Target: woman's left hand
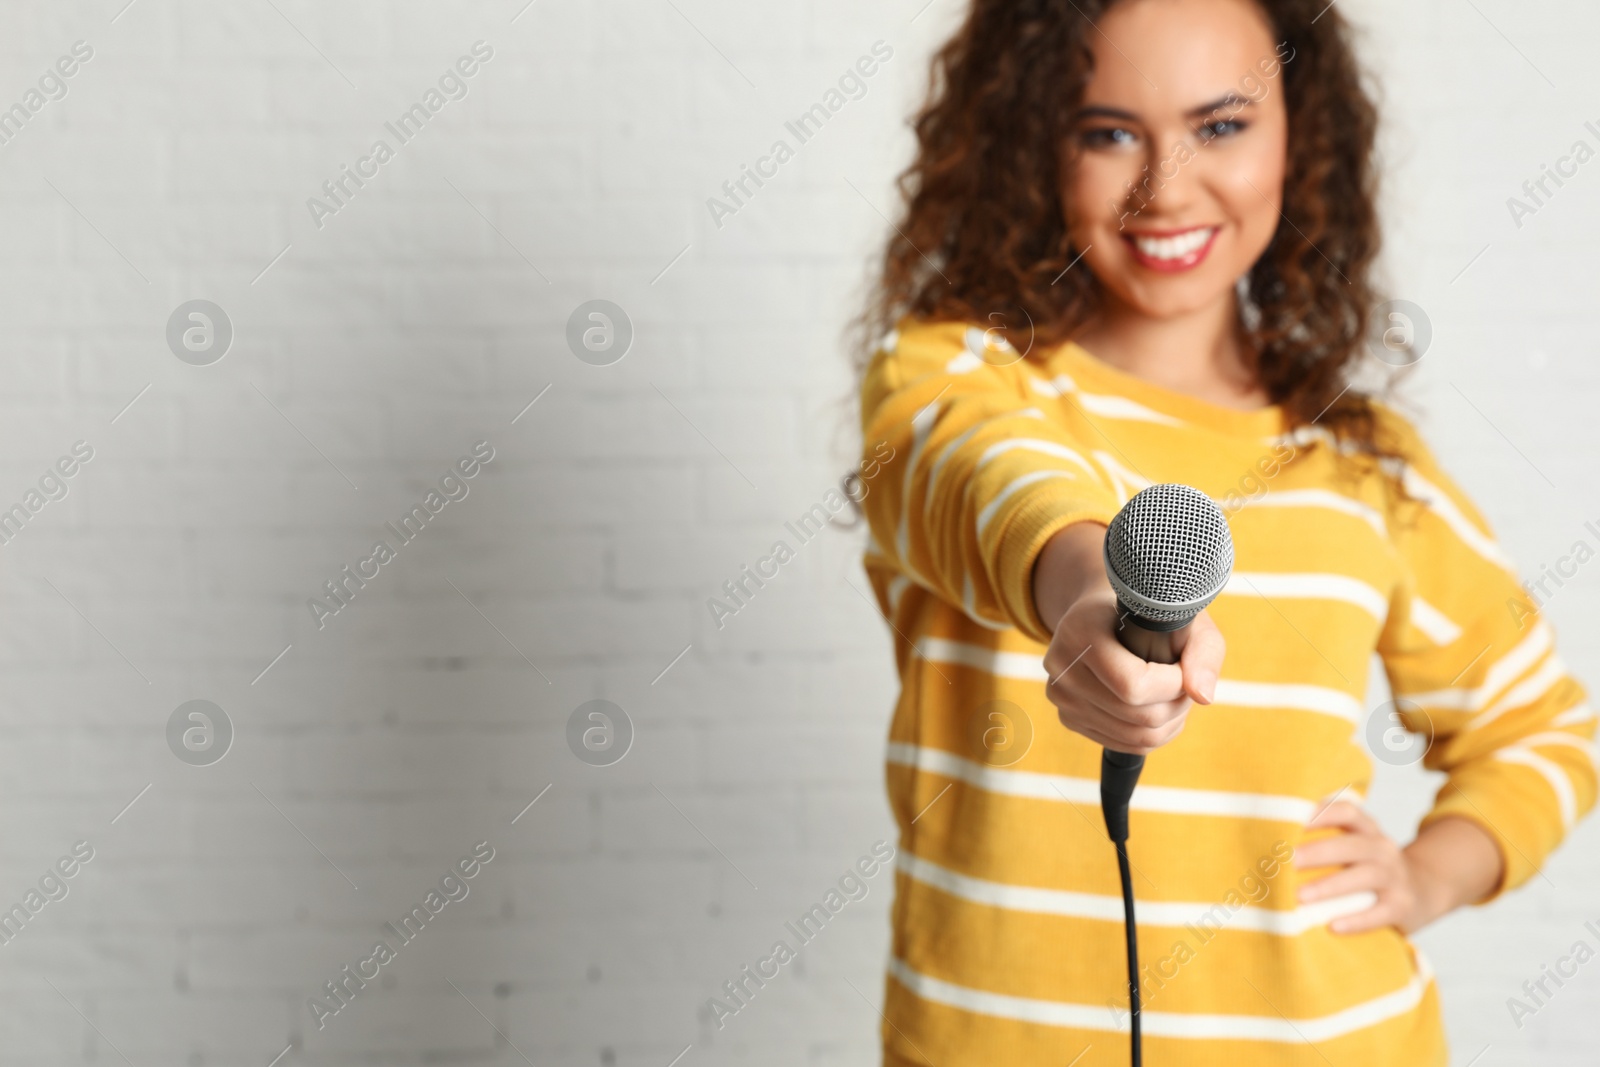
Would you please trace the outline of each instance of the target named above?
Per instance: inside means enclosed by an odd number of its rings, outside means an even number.
[[[1407,935],[1451,910],[1439,900],[1439,887],[1427,869],[1415,863],[1397,843],[1387,836],[1360,806],[1340,800],[1328,805],[1311,820],[1307,829],[1338,828],[1345,832],[1300,845],[1295,851],[1295,865],[1302,870],[1325,866],[1339,869],[1301,885],[1297,899],[1304,904],[1362,891],[1376,892],[1377,900],[1371,908],[1333,920],[1328,926],[1336,933],[1351,934],[1391,925]]]

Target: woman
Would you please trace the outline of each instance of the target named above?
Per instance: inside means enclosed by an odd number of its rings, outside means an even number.
[[[886,1064],[1015,1065],[1125,1062],[1126,995],[1117,868],[1096,805],[1101,746],[1150,756],[1133,803],[1131,847],[1140,912],[1144,1045],[1153,1064],[1445,1065],[1447,1057],[1433,975],[1405,936],[1460,906],[1485,902],[1527,880],[1595,797],[1594,717],[1481,518],[1401,416],[1351,384],[1374,300],[1369,274],[1378,246],[1371,156],[1375,124],[1339,11],[1324,0],[1077,0],[1072,4],[977,0],[965,25],[937,56],[930,99],[915,121],[920,152],[901,183],[907,200],[868,320],[883,337],[863,374],[865,447],[895,451],[863,502],[873,531],[866,564],[895,638],[902,690],[889,738],[888,785],[902,840],[883,1034]],[[1236,544],[1236,578],[1192,627],[1179,665],[1148,665],[1121,647],[1101,554],[1105,524],[1140,486],[1186,482],[1225,505]],[[1365,684],[1372,653],[1380,654],[1404,725],[1448,781],[1410,844],[1391,842],[1360,806],[1372,774]],[[1382,746],[1398,732],[1377,708]]]

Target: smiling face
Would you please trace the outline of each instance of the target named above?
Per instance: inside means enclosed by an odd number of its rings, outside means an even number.
[[[1095,63],[1069,143],[1063,205],[1075,249],[1121,310],[1160,320],[1191,313],[1231,298],[1232,287],[1266,249],[1278,225],[1286,163],[1287,121],[1282,85],[1281,56],[1265,14],[1250,0],[1126,0],[1111,7],[1090,39]]]

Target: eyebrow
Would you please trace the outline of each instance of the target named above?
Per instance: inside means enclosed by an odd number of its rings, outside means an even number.
[[[1235,111],[1254,105],[1255,101],[1234,91],[1230,91],[1223,96],[1212,102],[1193,109],[1186,113],[1188,117],[1199,117],[1230,108]]]
[[[1184,113],[1186,117],[1193,118],[1205,117],[1219,111],[1232,108],[1235,112],[1254,105],[1255,101],[1236,92],[1232,91],[1213,101],[1193,108]],[[1114,107],[1097,105],[1081,108],[1076,114],[1075,119],[1104,118],[1138,122],[1139,116],[1132,112]]]

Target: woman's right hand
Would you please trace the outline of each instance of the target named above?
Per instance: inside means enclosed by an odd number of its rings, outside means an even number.
[[[1192,701],[1207,705],[1212,701],[1225,652],[1225,640],[1207,612],[1201,612],[1190,625],[1174,634],[1174,646],[1180,657],[1177,664],[1149,663],[1127,650],[1116,636],[1121,623],[1116,597],[1104,575],[1102,549],[1105,527],[1083,522],[1060,531],[1046,546],[1035,569],[1035,600],[1046,625],[1056,612],[1052,641],[1043,662],[1048,673],[1047,693],[1063,725],[1107,749],[1143,756],[1168,743],[1181,732]]]

